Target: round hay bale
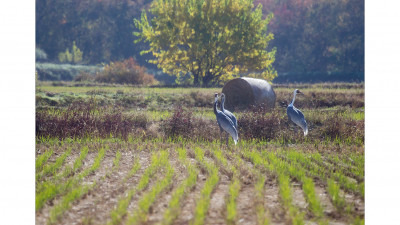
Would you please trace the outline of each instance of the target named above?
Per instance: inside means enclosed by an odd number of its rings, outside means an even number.
[[[233,112],[236,109],[244,109],[251,105],[266,104],[264,105],[269,109],[275,108],[276,95],[271,85],[265,80],[246,77],[242,77],[231,80],[225,84],[222,90],[226,97],[225,102],[225,108]]]

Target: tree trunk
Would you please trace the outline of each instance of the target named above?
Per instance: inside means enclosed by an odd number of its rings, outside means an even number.
[[[206,72],[205,76],[202,78],[202,85],[203,87],[207,87],[212,79],[214,75],[214,74],[210,72]]]
[[[197,73],[193,73],[194,78],[193,85],[197,87],[199,86],[199,75]]]

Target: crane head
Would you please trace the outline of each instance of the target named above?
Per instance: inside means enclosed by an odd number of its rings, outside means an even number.
[[[217,102],[218,100],[218,93],[215,93],[214,97],[215,95],[215,100],[213,101]]]
[[[297,89],[296,90],[296,94],[303,94],[304,96],[304,93]]]

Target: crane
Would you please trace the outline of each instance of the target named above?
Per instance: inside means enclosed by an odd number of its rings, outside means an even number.
[[[295,89],[293,93],[294,96],[292,101],[287,108],[287,114],[290,120],[303,129],[304,135],[305,137],[308,133],[308,130],[307,123],[304,116],[302,112],[293,105],[295,100],[296,94],[304,94],[297,89]]]
[[[230,135],[231,135],[236,146],[238,139],[238,134],[237,129],[236,129],[234,124],[230,118],[225,114],[221,111],[217,109],[218,95],[218,93],[215,93],[214,112],[216,116],[217,121],[220,128],[221,137],[224,130],[226,132]],[[226,141],[226,145],[228,145],[228,142],[229,136],[227,136]]]
[[[221,93],[221,111],[231,119],[236,129],[238,129],[237,126],[237,120],[235,116],[229,111],[224,108],[225,96],[225,94],[223,93]]]

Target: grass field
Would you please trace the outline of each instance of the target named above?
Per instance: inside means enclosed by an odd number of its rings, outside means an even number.
[[[145,88],[121,86],[103,87],[54,86],[49,83],[38,83],[36,96],[36,224],[364,224],[364,84],[302,84],[297,86],[306,95],[296,98],[295,105],[302,110],[310,127],[309,135],[305,137],[287,122],[285,105],[289,102],[295,85],[276,85],[277,101],[274,111],[266,111],[255,108],[235,113],[238,119],[239,141],[235,147],[231,138],[228,147],[221,145],[218,126],[212,111],[213,94],[222,88]]]

